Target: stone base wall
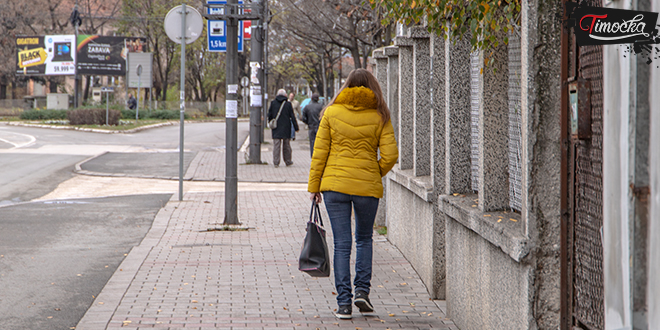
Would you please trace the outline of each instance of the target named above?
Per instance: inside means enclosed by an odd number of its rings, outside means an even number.
[[[433,204],[424,200],[396,181],[390,180],[388,184],[386,212],[388,232],[388,240],[396,246],[413,266],[426,286],[432,297],[437,297],[437,293],[433,293],[437,275],[434,270],[434,260],[439,259],[434,254],[433,242],[436,240],[433,228]]]
[[[506,253],[457,221],[447,215],[445,228],[446,238],[446,295],[448,315],[461,330],[505,329],[509,330],[522,329],[535,329],[530,303],[530,297],[533,290],[533,268],[515,261]]]

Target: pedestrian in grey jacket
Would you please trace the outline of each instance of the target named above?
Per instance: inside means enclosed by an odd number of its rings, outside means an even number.
[[[319,115],[323,108],[323,107],[319,102],[318,104],[319,96],[316,92],[311,96],[311,101],[305,107],[302,111],[302,121],[308,125],[309,130],[308,132],[310,144],[310,156],[313,156],[315,139],[319,127],[320,119]]]

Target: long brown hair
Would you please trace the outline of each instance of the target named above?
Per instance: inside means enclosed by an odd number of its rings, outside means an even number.
[[[385,101],[379,84],[376,78],[368,71],[366,69],[358,68],[350,72],[345,82],[341,88],[327,106],[332,105],[344,89],[352,87],[366,87],[372,91],[377,101],[377,110],[381,118],[383,123],[387,123],[390,119],[390,111]],[[322,118],[325,108],[320,115]]]

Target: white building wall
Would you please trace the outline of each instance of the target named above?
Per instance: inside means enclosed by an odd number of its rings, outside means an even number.
[[[647,289],[648,309],[648,329],[660,329],[660,227],[660,92],[660,68],[657,68],[659,59],[655,59],[652,65],[650,76],[650,118],[650,144],[649,165],[650,185],[649,206],[650,210],[649,217],[649,259],[648,265],[649,269]],[[660,12],[660,0],[652,0],[652,12]]]
[[[629,170],[629,140],[630,68],[630,56],[624,58],[619,45],[604,46],[603,53],[604,66],[603,81],[604,87],[603,102],[604,106],[603,119],[603,236],[604,253],[603,260],[605,296],[605,329],[632,329],[632,324],[630,309],[630,268],[626,266],[630,255],[629,242],[629,213],[630,203],[628,174]]]
[[[603,214],[603,261],[605,305],[605,330],[632,329],[631,293],[629,261],[631,257],[630,244],[630,216],[632,196],[629,188],[631,149],[630,135],[631,129],[629,120],[631,101],[630,95],[632,82],[631,74],[632,56],[624,54],[625,48],[620,45],[603,45],[603,61],[604,65],[603,80],[604,87],[603,100]],[[610,8],[630,9],[630,1],[610,2]]]

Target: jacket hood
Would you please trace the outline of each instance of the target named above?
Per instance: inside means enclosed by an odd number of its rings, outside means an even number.
[[[373,109],[377,109],[377,100],[372,90],[368,88],[361,86],[359,87],[353,87],[345,88],[337,97],[334,103],[337,104],[341,104],[352,110]]]
[[[288,100],[288,97],[287,96],[279,95],[277,96],[276,96],[275,100],[281,103],[284,100]]]

